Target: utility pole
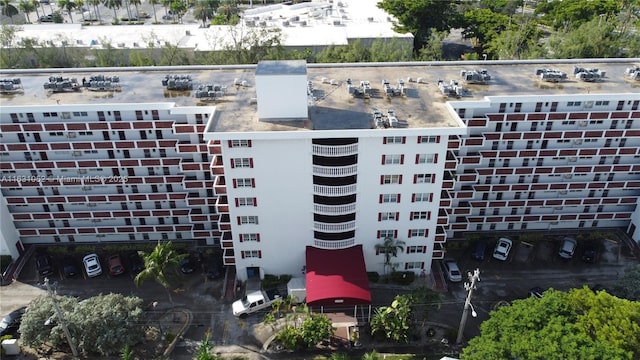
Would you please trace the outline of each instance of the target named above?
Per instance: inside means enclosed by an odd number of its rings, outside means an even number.
[[[463,340],[463,335],[470,307],[472,309],[471,301],[473,293],[476,288],[476,284],[480,281],[479,275],[480,273],[479,269],[475,269],[473,273],[468,273],[471,283],[465,282],[464,286],[468,293],[465,303],[463,312],[460,323],[457,337],[456,344],[461,344]],[[475,310],[473,313],[475,317]]]
[[[78,352],[76,348],[63,316],[62,312],[57,302],[57,300],[50,286],[48,278],[45,278],[44,281],[47,288],[48,295],[51,297],[53,305],[57,314],[60,324],[62,327],[72,352],[73,357],[76,358],[78,357]]]

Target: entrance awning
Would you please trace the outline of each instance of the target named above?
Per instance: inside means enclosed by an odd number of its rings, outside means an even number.
[[[371,297],[364,259],[362,245],[358,245],[349,248],[330,250],[306,246],[306,265],[307,305],[312,306],[346,306],[371,304]]]

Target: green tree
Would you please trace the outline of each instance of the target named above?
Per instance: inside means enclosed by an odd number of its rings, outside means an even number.
[[[11,0],[0,0],[1,14],[10,18],[12,25],[13,23],[13,16],[17,15],[19,12],[18,8],[16,8],[12,3],[11,5]]]
[[[214,349],[213,345],[211,343],[211,333],[209,329],[205,333],[204,338],[201,343],[195,355],[194,360],[219,360],[223,359],[220,356],[214,355],[212,353]]]
[[[87,4],[93,6],[94,10],[94,14],[96,15],[98,22],[102,22],[101,16],[99,10],[99,5],[102,4],[102,0],[86,0]]]
[[[495,59],[506,60],[544,58],[546,54],[545,49],[540,42],[542,34],[538,27],[537,23],[530,21],[514,29],[505,30],[498,34],[485,44],[483,51],[488,54],[488,58]]]
[[[293,321],[293,325],[287,325],[276,335],[276,339],[282,343],[285,348],[293,350],[309,349],[314,347],[323,340],[327,340],[334,334],[335,330],[330,319],[325,314],[320,314],[308,313],[304,318],[301,325],[297,327],[298,321]]]
[[[552,53],[554,58],[600,58],[619,57],[625,44],[618,42],[619,38],[615,33],[615,26],[612,22],[606,21],[600,22],[600,19],[594,19],[579,26],[577,29],[559,32],[550,36],[546,44],[550,53]]]
[[[622,278],[618,280],[614,287],[613,293],[617,296],[623,298],[634,301],[640,301],[640,264],[636,264],[628,267],[624,270],[624,274]]]
[[[393,16],[397,19],[393,26],[394,30],[400,33],[410,33],[414,35],[414,51],[417,53],[424,45],[429,36],[432,28],[438,31],[448,31],[459,26],[461,18],[456,8],[457,0],[383,0],[378,2],[377,6]]]
[[[483,46],[497,36],[501,32],[508,29],[511,29],[511,20],[509,16],[494,12],[489,9],[474,9],[464,13],[464,22],[465,26],[463,32],[463,37],[474,40],[474,44],[477,48]]]
[[[411,300],[410,296],[404,295],[397,295],[390,306],[381,307],[376,309],[370,323],[372,335],[376,338],[384,338],[399,343],[407,343],[409,340],[411,305]]]
[[[601,14],[604,17],[614,16],[620,12],[621,8],[622,2],[618,0],[593,0],[589,1],[575,0],[555,0],[549,1],[539,2],[535,10],[535,14],[541,16],[541,20],[555,29],[563,29],[567,30],[572,29],[576,29],[586,22],[595,19],[599,19]]]
[[[159,65],[164,66],[185,65],[189,64],[188,52],[184,49],[180,48],[176,43],[176,45],[165,43],[160,49],[161,54],[160,55]]]
[[[138,6],[143,2],[140,0],[129,0],[129,4],[133,5],[135,9],[135,16],[132,16],[139,20],[140,14]]]
[[[395,239],[388,237],[386,237],[381,244],[376,244],[375,247],[376,251],[380,254],[382,254],[385,256],[384,263],[385,273],[388,273],[388,269],[393,265],[391,261],[393,257],[397,257],[398,252],[404,250],[405,242]]]
[[[159,0],[149,0],[149,2],[152,6],[154,17],[155,23],[158,23],[156,10],[156,6],[157,4],[161,4],[161,1]]]
[[[29,13],[35,10],[37,11],[37,6],[34,6],[34,2],[30,0],[20,0],[19,4],[18,5],[19,10],[26,14],[27,20],[28,23],[32,22],[30,20]]]
[[[73,9],[77,8],[77,4],[72,0],[58,0],[58,6],[63,9],[67,10],[68,13],[71,21],[73,24],[72,11]]]
[[[418,54],[418,59],[422,61],[439,61],[443,60],[444,56],[443,47],[443,39],[447,36],[447,32],[443,31],[438,31],[434,29],[431,29],[429,39],[426,43],[420,50]]]
[[[103,5],[110,9],[112,9],[114,13],[114,19],[113,21],[117,23],[118,19],[117,15],[116,10],[122,7],[122,0],[102,0]]]
[[[179,264],[181,260],[185,258],[188,254],[180,254],[175,251],[172,242],[159,242],[151,253],[139,252],[145,263],[145,269],[137,275],[134,279],[136,286],[141,286],[147,279],[152,279],[164,287],[167,293],[170,303],[173,303],[173,301],[170,290],[171,285],[167,276],[167,270],[176,268]]]
[[[595,293],[586,287],[565,292],[547,290],[541,299],[531,298],[513,301],[511,306],[503,306],[491,312],[489,319],[482,323],[480,336],[471,339],[461,355],[463,360],[486,359],[630,359],[637,358],[640,354],[640,303],[617,298],[603,291]]]
[[[214,13],[214,9],[212,5],[210,0],[198,0],[194,9],[193,15],[197,19],[202,20],[202,27],[206,27],[206,21],[213,18]]]
[[[97,355],[105,356],[118,354],[125,346],[132,346],[143,340],[144,330],[140,324],[145,324],[145,314],[141,307],[142,299],[135,297],[126,297],[120,294],[108,294],[94,297],[79,302],[73,297],[58,296],[57,300],[65,318],[65,322],[79,352],[87,356],[93,356]],[[58,320],[50,297],[36,299],[29,304],[29,311],[24,314],[20,327],[21,341],[31,347],[38,348],[46,344],[63,351],[68,349],[68,344],[62,326]]]
[[[171,2],[169,6],[173,13],[177,15],[180,23],[182,23],[182,18],[186,12],[187,11],[187,7],[184,1],[180,0],[175,0]]]

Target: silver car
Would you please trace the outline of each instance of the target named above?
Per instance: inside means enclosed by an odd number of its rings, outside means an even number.
[[[573,256],[575,252],[577,245],[577,243],[575,239],[569,237],[565,237],[562,242],[560,247],[559,254],[560,257],[566,259],[571,259]]]

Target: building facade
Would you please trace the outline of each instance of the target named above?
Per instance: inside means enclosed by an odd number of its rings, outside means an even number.
[[[89,92],[42,96],[42,84],[47,75],[23,76],[25,92],[7,99],[0,111],[0,156],[2,176],[2,252],[14,253],[29,244],[179,240],[222,247],[225,264],[236,267],[238,279],[267,274],[304,274],[306,246],[329,250],[345,249],[361,245],[367,271],[387,272],[391,269],[430,273],[433,260],[446,257],[446,242],[463,239],[467,233],[512,235],[523,231],[573,231],[577,229],[623,229],[634,240],[640,239],[638,199],[640,195],[640,96],[622,75],[630,63],[612,61],[593,65],[607,69],[609,77],[593,85],[574,81],[548,84],[538,82],[534,75],[541,63],[482,63],[494,77],[489,84],[461,84],[465,88],[451,92],[441,79],[456,79],[471,63],[423,63],[376,65],[312,66],[299,62],[266,62],[254,67],[197,70],[193,79],[211,79],[228,86],[227,94],[214,102],[199,102],[187,93],[172,93],[141,84],[159,83],[163,73],[118,70],[124,90],[99,99]],[[388,264],[379,247],[388,238],[404,243]],[[570,69],[572,63],[565,61],[554,65]]]

